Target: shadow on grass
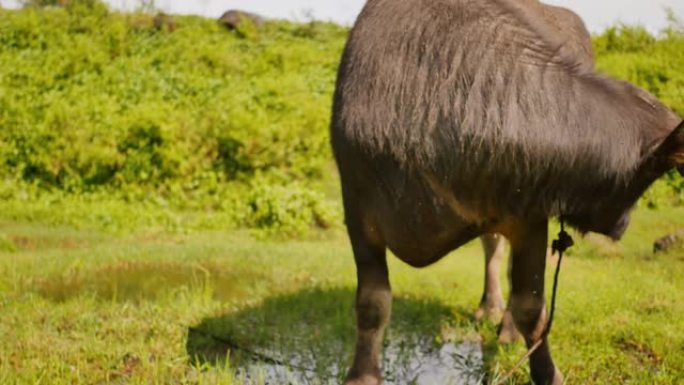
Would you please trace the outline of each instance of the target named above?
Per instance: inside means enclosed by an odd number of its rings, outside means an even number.
[[[198,363],[208,365],[224,365],[226,361],[245,379],[245,383],[302,384],[319,384],[340,383],[351,360],[355,335],[353,308],[354,291],[350,289],[313,289],[267,299],[256,307],[204,320],[188,330],[187,351]],[[483,358],[479,341],[440,344],[446,330],[453,330],[454,319],[462,317],[463,311],[450,309],[436,300],[394,298],[392,320],[386,334],[383,358],[385,384],[478,384],[483,380]]]

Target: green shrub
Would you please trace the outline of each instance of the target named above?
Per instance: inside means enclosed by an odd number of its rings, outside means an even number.
[[[110,12],[97,0],[73,0],[69,1],[31,1],[28,8],[18,11],[0,10],[0,177],[19,191],[29,188],[36,203],[41,201],[66,202],[71,198],[59,194],[106,196],[126,202],[147,202],[153,207],[168,205],[172,210],[198,210],[215,219],[217,212],[231,212],[220,216],[223,225],[243,225],[294,233],[321,226],[329,218],[323,209],[326,198],[317,186],[332,161],[327,136],[330,102],[338,59],[347,29],[318,22],[315,38],[301,35],[299,24],[284,22],[269,23],[259,31],[247,25],[237,32],[227,31],[212,20],[195,17],[175,17],[173,30],[157,28],[152,15]],[[289,193],[278,198],[274,191]]]
[[[268,22],[259,30],[247,22],[236,31],[228,31],[213,20],[190,16],[174,16],[174,28],[159,28],[152,13],[112,13],[98,0],[29,1],[22,11],[0,10],[0,211],[4,217],[47,218],[54,222],[117,228],[157,225],[167,228],[189,229],[199,227],[252,227],[266,234],[296,234],[340,223],[339,216],[328,202],[338,196],[328,192],[332,159],[328,138],[330,107],[338,61],[348,30],[328,23],[314,22],[302,24],[285,21]],[[679,113],[684,115],[684,38],[678,21],[672,16],[672,25],[657,37],[642,29],[620,25],[594,38],[600,70],[647,88]],[[682,178],[672,174],[647,196],[648,206],[682,199]]]
[[[594,38],[594,45],[597,55],[597,65],[600,70],[611,75],[631,82],[648,90],[681,115],[684,115],[684,33],[678,28],[676,19],[672,19],[673,24],[669,27],[658,37],[651,36],[647,31],[639,27],[622,26],[609,28],[606,32]]]
[[[294,236],[307,233],[312,228],[326,229],[332,226],[333,221],[337,219],[335,213],[329,205],[325,205],[321,194],[296,184],[280,185],[274,185],[267,182],[263,183],[257,180],[248,197],[249,207],[246,217],[246,224],[264,234],[277,234]]]

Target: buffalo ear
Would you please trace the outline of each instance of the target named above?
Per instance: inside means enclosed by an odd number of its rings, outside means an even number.
[[[676,139],[677,146],[675,151],[670,157],[672,164],[676,167],[680,174],[680,175],[684,176],[684,121],[682,121],[677,128],[673,131],[673,135],[675,135]]]
[[[682,121],[668,136],[663,142],[658,149],[659,157],[665,160],[667,168],[668,169],[676,168],[681,175],[684,176],[684,121]]]

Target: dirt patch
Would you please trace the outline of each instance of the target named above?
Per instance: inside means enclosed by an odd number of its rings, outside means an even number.
[[[17,250],[27,251],[31,251],[49,249],[74,249],[86,247],[90,244],[88,241],[75,238],[63,238],[41,237],[17,236],[13,236],[9,239],[15,245]]]
[[[628,354],[638,361],[642,365],[646,365],[655,368],[659,367],[662,363],[662,358],[651,348],[646,344],[640,342],[628,337],[623,337],[616,338],[615,343],[623,352]]]
[[[188,264],[161,262],[139,262],[121,262],[93,270],[72,272],[61,275],[40,279],[31,285],[31,289],[37,292],[44,297],[59,302],[83,295],[93,295],[102,300],[115,301],[138,301],[158,298],[180,288],[199,289],[209,289],[214,297],[218,300],[240,298],[248,293],[247,282],[260,279],[260,273],[243,269],[229,269],[217,263],[207,262],[200,264]]]

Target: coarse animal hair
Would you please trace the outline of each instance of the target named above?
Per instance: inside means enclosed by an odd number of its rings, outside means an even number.
[[[427,267],[479,235],[497,233],[511,241],[509,316],[530,347],[539,347],[529,354],[530,374],[534,383],[561,385],[564,379],[552,360],[545,331],[544,283],[549,217],[557,216],[580,231],[601,233],[618,241],[630,223],[630,212],[637,200],[655,180],[674,168],[684,173],[684,124],[654,97],[635,86],[595,73],[589,35],[577,16],[533,0],[368,0],[350,35],[339,70],[331,126],[331,140],[340,175],[346,223],[357,269],[357,352],[344,384],[378,385],[383,381],[379,362],[383,332],[390,319],[392,301],[386,250],[413,267]]]
[[[590,210],[603,204],[600,198],[628,183],[641,163],[679,122],[675,115],[648,93],[632,85],[597,74],[544,14],[544,5],[534,0],[369,0],[352,32],[340,66],[333,118],[333,133],[370,156],[390,158],[409,171],[431,175],[455,194],[461,202],[489,207],[496,204],[498,211],[556,213],[559,205],[567,212]],[[380,13],[385,23],[381,26],[364,20],[378,20]],[[593,190],[582,189],[585,184],[594,186]]]

